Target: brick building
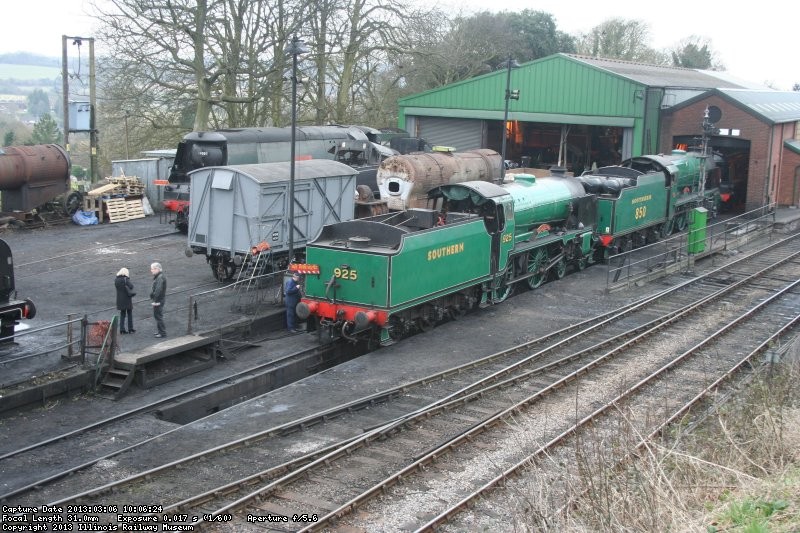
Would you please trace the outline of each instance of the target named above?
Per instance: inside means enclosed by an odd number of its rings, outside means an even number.
[[[661,152],[667,152],[679,144],[697,144],[699,122],[706,109],[714,106],[721,111],[721,118],[714,124],[715,132],[710,141],[713,150],[725,158],[728,177],[734,188],[734,201],[740,209],[748,210],[772,203],[782,206],[800,206],[800,92],[786,92],[767,90],[713,89],[662,111],[660,146]]]

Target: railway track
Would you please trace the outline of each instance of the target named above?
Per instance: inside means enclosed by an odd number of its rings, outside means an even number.
[[[628,371],[635,368],[642,376],[655,367],[666,367],[665,359],[711,337],[721,324],[745,313],[768,292],[784,290],[793,306],[783,314],[796,312],[796,295],[784,287],[787,279],[798,280],[798,239],[787,239],[756,255],[752,255],[639,302],[465,366],[454,369],[279,427],[272,428],[217,448],[76,492],[72,486],[92,486],[73,476],[72,483],[37,493],[54,505],[108,503],[112,490],[114,501],[142,505],[158,502],[162,512],[198,517],[198,521],[228,520],[246,524],[248,515],[297,518],[276,530],[296,530],[306,519],[319,529],[359,506],[359,521],[370,511],[363,506],[376,494],[389,492],[396,483],[423,476],[432,463],[457,448],[461,454],[446,471],[464,470],[458,466],[505,447],[495,446],[499,431],[510,428],[509,419],[528,415],[531,404],[545,417],[523,433],[535,434],[537,443],[549,442],[576,424],[578,391],[597,390],[608,393],[629,388],[627,384],[641,378]],[[596,398],[581,397],[580,408],[611,402],[598,393]],[[423,477],[416,492],[437,480]],[[462,453],[465,441],[483,442]],[[371,514],[385,521],[390,514],[379,510]]]
[[[16,448],[0,452],[0,471],[5,479],[3,492],[0,496],[0,502],[42,488],[48,484],[134,449],[176,430],[175,424],[154,422],[161,409],[186,399],[201,397],[222,387],[260,375],[283,372],[289,366],[301,364],[310,368],[329,363],[334,359],[332,346],[321,346],[303,350],[267,361],[186,390],[94,421],[65,431],[52,432],[38,441],[26,443],[15,442]],[[49,470],[47,475],[32,479],[29,472],[30,464],[36,461],[38,457],[48,457]],[[141,438],[133,443],[115,438],[121,427],[135,425]],[[92,450],[93,456],[74,454],[75,450]],[[26,481],[11,486],[9,479]],[[45,428],[40,433],[47,434],[49,428]],[[269,380],[278,383],[279,378]]]
[[[15,263],[16,273],[16,279],[23,279],[35,277],[54,272],[84,266],[87,256],[103,256],[111,254],[124,254],[136,252],[138,253],[157,250],[173,244],[157,240],[164,237],[175,237],[176,231],[170,232],[162,232],[146,236],[100,244],[45,257],[37,258]],[[39,253],[30,253],[26,255],[39,255]]]
[[[796,300],[798,282],[793,282],[767,300],[752,307],[726,323],[706,339],[669,359],[664,359],[664,364],[615,395],[611,395],[596,410],[576,413],[579,421],[492,478],[466,496],[452,500],[447,507],[431,519],[417,527],[415,531],[460,531],[481,526],[482,517],[488,509],[514,509],[520,500],[509,501],[510,495],[527,493],[514,478],[524,473],[549,487],[548,496],[559,504],[549,510],[539,509],[545,520],[556,520],[559,513],[591,491],[576,468],[575,449],[589,442],[620,442],[620,435],[637,437],[630,442],[602,455],[593,466],[609,470],[622,468],[672,424],[676,423],[694,407],[713,398],[720,387],[733,380],[738,371],[751,372],[766,349],[797,328],[800,316]],[[794,299],[791,315],[786,313],[786,298]],[[381,513],[399,511],[400,505],[381,509]]]

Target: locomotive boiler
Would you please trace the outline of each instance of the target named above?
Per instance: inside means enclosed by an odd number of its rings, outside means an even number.
[[[2,191],[2,212],[7,213],[28,213],[69,192],[70,188],[70,161],[67,152],[61,147],[55,144],[27,146],[12,146],[0,148],[0,191]],[[68,212],[74,212],[81,200],[79,195],[66,195],[64,207]]]
[[[462,152],[455,152],[445,147],[434,147],[432,152],[406,154],[389,157],[380,164],[377,171],[377,183],[381,199],[386,200],[389,209],[398,211],[408,208],[425,207],[427,200],[426,192],[441,185],[470,181],[497,181],[500,177],[502,159],[500,154],[490,149],[480,149]]]

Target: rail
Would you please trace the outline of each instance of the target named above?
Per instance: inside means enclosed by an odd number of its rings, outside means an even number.
[[[771,204],[710,225],[705,228],[704,251],[697,253],[689,253],[689,239],[695,236],[689,231],[658,242],[614,255],[608,260],[606,288],[607,292],[623,289],[628,289],[637,284],[653,280],[675,272],[692,272],[695,260],[711,255],[712,263],[716,255],[744,245],[752,239],[768,233],[771,238],[775,222],[775,204]]]

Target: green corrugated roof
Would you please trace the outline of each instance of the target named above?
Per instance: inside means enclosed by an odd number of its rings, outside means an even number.
[[[512,70],[510,88],[520,90],[519,100],[509,101],[510,118],[522,120],[537,120],[533,118],[523,118],[522,113],[529,116],[542,115],[564,117],[564,122],[579,123],[578,117],[642,117],[644,110],[642,97],[645,87],[636,81],[606,70],[590,68],[566,54],[557,54],[523,64],[520,68]],[[465,117],[501,120],[504,113],[507,70],[502,68],[494,72],[400,99],[398,103],[403,110],[423,114],[422,110],[437,109],[441,116]]]

